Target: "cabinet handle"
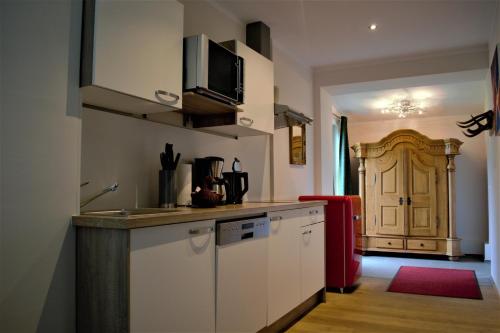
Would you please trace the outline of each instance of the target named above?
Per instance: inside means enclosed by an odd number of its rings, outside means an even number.
[[[388,245],[392,245],[392,243],[390,242],[388,242]]]
[[[241,117],[240,119],[240,123],[244,126],[248,127],[252,126],[253,122],[254,122],[253,119],[246,117]]]
[[[214,230],[213,227],[203,227],[205,228],[189,229],[189,234],[192,235],[200,235],[209,233],[213,231]]]
[[[411,205],[412,201],[410,197],[408,197],[407,200],[407,204],[410,205]]]
[[[235,89],[238,95],[243,93],[243,90],[241,84],[241,70],[240,61],[238,60],[235,64],[235,65],[237,69],[237,86]]]
[[[400,197],[399,200],[399,205],[403,205],[404,201],[403,197]]]
[[[177,95],[173,93],[162,90],[156,90],[155,92],[155,96],[165,104],[168,105],[172,105],[177,103],[180,97]],[[166,96],[174,98],[173,99],[169,101],[165,100],[160,96],[158,95],[162,95]]]
[[[302,234],[304,235],[313,233],[312,232],[312,230],[307,230],[309,231],[304,231]]]
[[[358,221],[362,218],[361,217],[360,215],[353,215],[353,221]]]
[[[422,243],[419,244],[421,245],[419,246],[424,247],[424,244]]]
[[[270,218],[271,221],[282,220],[282,216],[274,216]]]

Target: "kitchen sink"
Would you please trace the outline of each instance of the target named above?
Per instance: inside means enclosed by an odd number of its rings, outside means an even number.
[[[92,211],[82,212],[81,215],[101,216],[114,217],[125,217],[129,216],[142,215],[159,214],[177,212],[181,209],[169,208],[136,208],[134,209],[122,209],[114,210]]]

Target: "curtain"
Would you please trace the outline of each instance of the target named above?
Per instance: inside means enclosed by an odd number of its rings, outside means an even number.
[[[333,195],[340,195],[339,190],[340,185],[339,184],[340,175],[339,172],[339,166],[340,134],[340,125],[341,127],[340,117],[335,116],[333,119],[332,128],[332,134],[333,144],[332,146],[333,150],[332,154],[333,160]]]
[[[340,131],[338,161],[339,161],[338,172],[337,188],[334,192],[338,195],[349,195],[353,194],[351,186],[351,172],[350,161],[348,137],[347,124],[347,117],[342,116],[340,122]]]

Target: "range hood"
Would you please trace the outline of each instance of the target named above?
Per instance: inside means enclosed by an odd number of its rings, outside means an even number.
[[[274,103],[274,128],[277,129],[293,126],[305,124],[311,124],[313,120],[302,113],[291,109],[288,105]]]

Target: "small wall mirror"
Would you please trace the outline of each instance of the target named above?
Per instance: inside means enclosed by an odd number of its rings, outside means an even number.
[[[294,125],[289,127],[289,138],[290,164],[299,165],[306,165],[306,127],[305,123],[300,125]]]

